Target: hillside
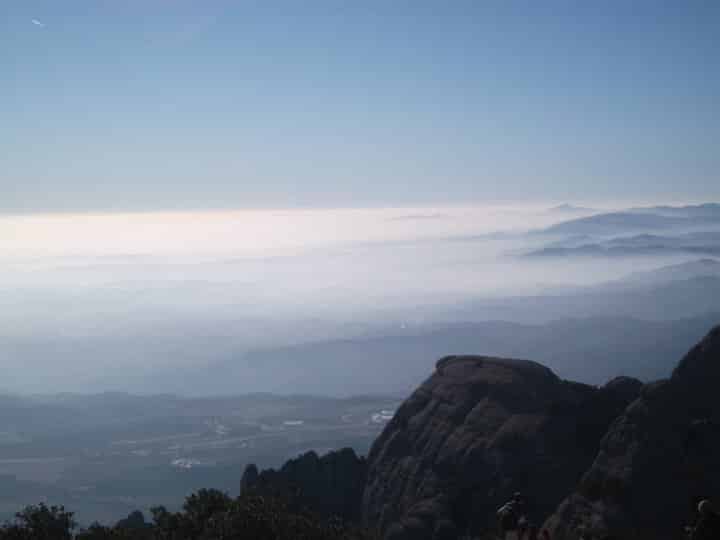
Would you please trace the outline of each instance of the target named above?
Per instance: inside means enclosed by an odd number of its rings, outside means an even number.
[[[620,538],[629,538],[637,531],[643,531],[644,536],[664,540],[678,537],[677,531],[700,499],[708,497],[718,499],[720,492],[720,403],[717,396],[717,384],[720,379],[720,327],[716,327],[681,360],[669,379],[647,386],[637,400],[619,416],[603,439],[596,457],[579,484],[548,520],[547,526],[558,540],[572,540],[583,531],[599,536],[610,534]]]
[[[703,336],[709,326],[718,320],[718,314],[709,313],[696,317],[671,321],[650,321],[618,316],[610,317],[603,316],[560,320],[538,325],[522,324],[498,321],[430,325],[417,328],[398,329],[395,334],[315,343],[255,351],[239,358],[216,363],[210,370],[193,374],[198,386],[232,384],[241,391],[252,391],[242,383],[249,380],[264,390],[280,393],[291,393],[301,387],[315,394],[346,395],[372,393],[407,395],[425,379],[438,358],[450,354],[462,354],[468,351],[484,351],[488,356],[532,358],[547,365],[562,377],[590,384],[601,384],[616,376],[627,375],[646,381],[665,376],[683,353]],[[664,309],[672,309],[674,304],[667,299]],[[611,300],[598,294],[598,303]]]
[[[720,204],[712,203],[682,206],[660,206],[640,208],[632,208],[624,211],[603,213],[564,221],[547,228],[542,232],[548,234],[575,234],[609,235],[621,233],[675,229],[677,230],[720,225]]]
[[[644,386],[627,378],[613,381],[598,389],[563,381],[546,368],[533,362],[476,357],[449,357],[438,362],[435,372],[402,406],[374,444],[368,458],[368,476],[363,502],[364,521],[387,539],[456,538],[461,534],[479,535],[495,527],[495,510],[517,490],[525,496],[529,521],[539,525],[552,513],[545,526],[555,539],[572,540],[589,533],[593,538],[646,539],[678,538],[684,525],[694,520],[693,506],[702,498],[720,499],[720,403],[717,398],[717,383],[720,379],[720,327],[715,328],[683,357],[669,379]]]
[[[702,497],[718,498],[720,491],[720,429],[716,384],[720,377],[720,327],[715,328],[683,357],[668,380],[646,384],[627,377],[616,378],[599,387],[564,380],[543,365],[530,361],[474,356],[450,356],[438,361],[434,373],[404,402],[373,445],[367,459],[367,474],[360,508],[364,527],[385,540],[481,538],[496,527],[496,510],[516,492],[522,492],[530,522],[545,527],[559,540],[575,540],[583,533],[626,540],[678,538],[684,525],[694,520],[693,506]],[[343,478],[334,464],[330,470],[318,456],[306,456],[278,471],[261,472],[266,494],[272,485],[297,494],[313,493],[330,478]],[[349,453],[344,466],[348,479],[363,466]],[[293,471],[315,469],[316,476]],[[337,463],[336,457],[328,456],[328,463]]]
[[[720,503],[720,403],[717,398],[717,383],[720,379],[720,326],[714,328],[680,360],[669,378],[643,385],[639,380],[620,376],[599,387],[565,380],[546,367],[533,361],[481,356],[449,356],[438,361],[433,374],[402,403],[373,444],[366,460],[347,449],[321,456],[311,452],[291,460],[278,470],[248,466],[239,482],[243,492],[236,500],[218,491],[203,490],[188,498],[181,512],[153,509],[153,524],[129,517],[127,521],[141,523],[139,530],[97,528],[77,536],[85,540],[108,538],[218,538],[231,533],[259,538],[381,538],[389,540],[484,538],[496,528],[496,508],[520,491],[529,523],[546,528],[555,540],[574,540],[582,535],[623,540],[669,540],[680,536],[683,526],[696,518],[692,508],[704,497]],[[68,538],[72,535],[39,536],[30,530],[35,517],[69,532],[74,519],[62,509],[42,506],[28,508],[15,522],[0,529],[0,538],[46,539]]]

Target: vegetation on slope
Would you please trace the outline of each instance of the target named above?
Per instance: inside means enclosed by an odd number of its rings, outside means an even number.
[[[191,540],[239,540],[243,539],[264,540],[364,540],[370,538],[362,532],[351,528],[336,519],[325,519],[288,503],[279,498],[255,495],[243,495],[234,499],[217,490],[201,490],[187,498],[181,512],[170,512],[163,507],[152,508],[152,523],[146,523],[141,512],[134,512],[111,528],[96,523],[86,529],[78,530],[73,514],[61,506],[32,505],[17,514],[14,520],[0,527],[0,540]]]

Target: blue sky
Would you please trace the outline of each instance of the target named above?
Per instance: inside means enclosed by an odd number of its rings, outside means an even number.
[[[713,2],[466,2],[414,1],[312,2],[62,1],[4,0],[0,8],[0,212],[150,210],[259,207],[347,207],[546,200],[715,200],[719,199],[720,4]]]

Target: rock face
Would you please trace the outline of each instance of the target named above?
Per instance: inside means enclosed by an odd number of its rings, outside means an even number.
[[[583,530],[600,538],[606,535],[619,539],[666,539],[682,537],[682,524],[693,518],[693,509],[699,499],[717,497],[720,493],[720,343],[720,327],[716,327],[682,359],[669,380],[649,385],[612,425],[602,442],[597,456],[574,492],[567,497],[546,523],[555,540],[575,540]]]
[[[293,504],[304,507],[325,517],[338,517],[345,521],[352,522],[359,521],[360,504],[366,473],[366,461],[358,457],[352,449],[346,448],[319,457],[315,452],[308,452],[295,459],[290,460],[279,470],[270,469],[259,472],[255,465],[247,465],[241,481],[241,494],[251,493],[279,495]]]
[[[559,379],[552,371],[534,362],[470,356],[453,356],[438,361],[435,372],[401,407],[371,449],[362,506],[363,521],[387,539],[450,539],[466,533],[477,534],[494,526],[496,509],[516,491],[522,492],[527,500],[529,516],[537,522],[552,512],[577,483],[594,458],[600,440],[610,424],[637,395],[642,385],[639,381],[625,378],[616,379],[600,389]]]

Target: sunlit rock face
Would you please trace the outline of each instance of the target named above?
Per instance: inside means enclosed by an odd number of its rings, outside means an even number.
[[[368,472],[362,507],[363,521],[388,539],[452,538],[465,533],[477,534],[494,526],[496,509],[517,490],[526,496],[530,517],[536,521],[549,514],[572,488],[592,461],[599,441],[612,421],[638,393],[642,383],[631,379],[616,379],[601,389],[559,379],[551,370],[535,362],[472,356],[453,356],[440,360],[433,375],[404,402],[373,446],[368,458]]]
[[[567,497],[545,524],[557,540],[575,539],[583,532],[600,537],[607,535],[621,539],[642,538],[667,539],[680,537],[682,525],[694,519],[693,509],[699,499],[720,495],[720,327],[716,327],[682,359],[670,379],[646,386],[641,394],[612,425],[600,446],[599,453],[574,492]]]

